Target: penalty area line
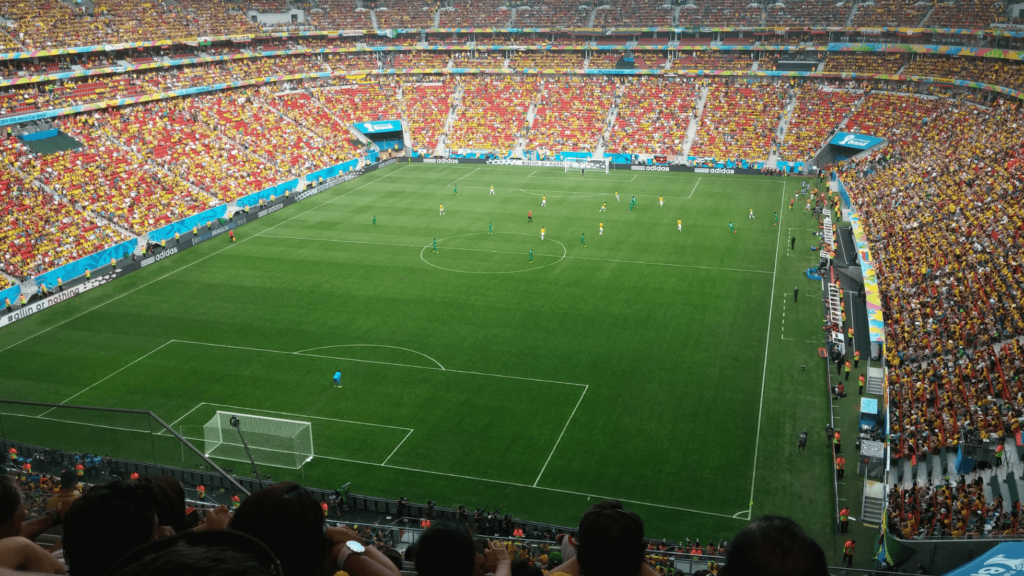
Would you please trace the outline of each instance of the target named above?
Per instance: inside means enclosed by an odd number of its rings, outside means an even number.
[[[562,430],[558,438],[534,483],[532,487],[537,487],[540,479],[545,471],[559,444],[574,416],[585,395],[589,388],[588,384],[584,389],[574,408]]]

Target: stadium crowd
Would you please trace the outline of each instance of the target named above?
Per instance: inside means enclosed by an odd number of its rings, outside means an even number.
[[[1024,333],[1024,320],[1020,312],[1020,238],[1024,221],[1020,208],[1024,155],[1011,127],[1024,122],[1019,105],[1001,101],[987,109],[956,102],[923,101],[894,107],[892,99],[920,100],[912,97],[886,95],[889,104],[872,112],[875,117],[898,116],[899,121],[874,121],[875,133],[889,137],[889,147],[878,156],[848,167],[845,174],[866,227],[879,274],[887,337],[893,455],[917,460],[944,447],[957,447],[962,429],[978,430],[982,438],[1004,439],[1018,432],[1024,411],[1024,360],[1019,339]],[[988,505],[979,487],[961,482],[952,486],[916,486],[890,494],[890,506],[899,531],[906,536],[974,537],[978,535],[1021,534],[1016,514],[1001,502]]]
[[[512,151],[518,139],[525,134],[527,126],[526,112],[537,100],[542,86],[536,76],[519,79],[505,76],[493,78],[485,76],[463,78],[462,83],[464,91],[454,124],[448,138],[448,148],[452,150],[474,150],[493,151],[506,155]]]
[[[0,474],[0,569],[41,574],[73,574],[77,576],[164,574],[277,576],[292,575],[398,576],[413,571],[419,576],[466,576],[486,574],[497,576],[579,576],[648,576],[677,573],[672,557],[682,554],[706,565],[697,575],[743,576],[771,564],[779,575],[802,569],[825,574],[827,565],[825,551],[791,519],[764,515],[740,530],[730,542],[676,543],[647,540],[643,518],[612,499],[597,502],[582,514],[576,531],[536,534],[542,540],[527,540],[523,531],[505,522],[495,530],[462,513],[455,519],[436,519],[425,515],[414,543],[401,542],[386,528],[346,525],[328,520],[335,508],[295,482],[278,482],[226,505],[193,507],[187,488],[170,476],[118,476],[106,481],[89,480],[73,467],[52,475],[19,471],[20,476]],[[41,535],[59,533],[57,543],[45,549]]]
[[[851,113],[853,106],[862,95],[858,93],[842,90],[831,90],[815,84],[800,84],[795,87],[796,105],[790,118],[779,154],[780,160],[801,161],[813,157],[829,137],[835,132],[836,128],[845,116]]]
[[[624,80],[615,121],[606,145],[606,152],[624,154],[647,153],[662,155],[677,155],[682,153],[688,127],[695,111],[699,95],[699,84],[687,80],[638,77]]]
[[[713,158],[721,161],[738,159],[749,160],[758,160],[767,158],[770,150],[777,140],[777,127],[784,109],[787,97],[787,87],[780,83],[751,83],[714,80],[711,84],[695,139],[691,151],[692,156],[703,158]],[[746,111],[743,115],[736,115],[736,110]]]
[[[605,127],[605,123],[616,89],[616,84],[607,78],[590,79],[586,77],[573,77],[559,81],[542,81],[535,119],[529,135],[529,148],[548,154],[571,151],[593,152]]]

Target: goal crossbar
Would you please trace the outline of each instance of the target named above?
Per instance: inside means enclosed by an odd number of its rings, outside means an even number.
[[[238,418],[239,427],[257,464],[292,469],[299,469],[313,457],[312,428],[309,422],[266,417],[234,412],[217,411],[214,415],[204,426],[204,453],[209,457],[233,461],[248,462],[249,458],[239,432],[231,423],[232,418]]]
[[[609,174],[611,162],[609,158],[599,159],[590,159],[576,158],[574,159],[567,159],[563,160],[563,167],[565,172],[580,170],[599,170]]]

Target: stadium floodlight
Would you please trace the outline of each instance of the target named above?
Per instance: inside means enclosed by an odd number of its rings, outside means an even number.
[[[204,426],[204,452],[207,457],[250,463],[245,444],[235,431],[232,421],[244,420],[246,438],[255,464],[291,469],[299,469],[313,457],[313,449],[311,424],[307,422],[289,420],[237,413],[218,411]]]
[[[563,167],[565,172],[588,170],[601,171],[608,175],[610,169],[611,162],[609,158],[595,159],[572,158],[563,160]]]

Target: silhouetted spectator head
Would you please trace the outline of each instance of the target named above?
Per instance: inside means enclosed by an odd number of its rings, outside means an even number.
[[[721,576],[828,576],[826,556],[822,548],[795,522],[787,517],[766,515],[758,519],[739,532],[729,545],[724,564],[720,572]]]
[[[250,535],[265,543],[277,557],[285,574],[289,576],[314,576],[320,572],[330,551],[330,545],[325,536],[325,517],[318,501],[304,487],[292,482],[282,482],[263,489],[247,497],[234,514],[230,524],[230,528]]]
[[[74,470],[65,470],[61,472],[60,483],[60,488],[62,492],[70,493],[77,490],[78,482],[77,477]]]
[[[285,576],[270,549],[254,538],[236,531],[224,530],[213,530],[202,532],[189,532],[146,544],[130,553],[113,568],[117,576]]]
[[[153,486],[156,499],[156,509],[160,526],[168,526],[174,529],[175,533],[180,533],[189,528],[186,519],[186,504],[184,488],[179,481],[170,476],[143,476],[137,482]]]
[[[143,544],[157,539],[159,526],[156,511],[156,497],[152,486],[117,480],[93,487],[82,496],[74,501],[65,517],[63,542],[68,568],[78,576],[102,576],[125,554]]]
[[[594,505],[582,518],[577,533],[577,560],[583,572],[588,576],[635,576],[641,572],[646,546],[644,542],[644,527],[642,519],[635,513],[626,511],[618,501],[606,500]]]
[[[394,549],[387,549],[381,553],[386,557],[400,570],[402,570],[404,564],[401,553]]]
[[[415,557],[415,565],[418,576],[471,576],[476,566],[477,549],[472,538],[465,527],[457,524],[443,522],[435,524],[421,535]]]
[[[20,535],[22,522],[25,515],[24,503],[21,490],[15,478],[5,474],[0,474],[0,539]]]

